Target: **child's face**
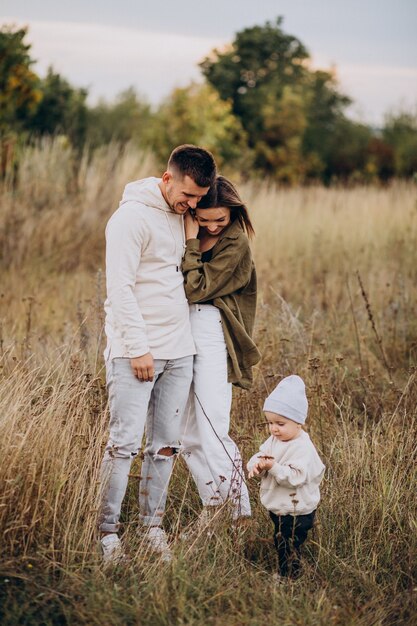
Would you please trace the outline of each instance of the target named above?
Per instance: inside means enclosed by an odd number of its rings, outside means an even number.
[[[264,413],[267,420],[270,433],[275,437],[281,441],[289,441],[298,437],[301,432],[301,425],[287,418],[272,412],[266,411]]]

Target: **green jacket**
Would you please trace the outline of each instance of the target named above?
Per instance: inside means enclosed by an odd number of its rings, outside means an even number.
[[[256,274],[248,239],[239,221],[235,219],[222,233],[212,249],[212,259],[208,262],[202,263],[198,239],[188,240],[182,266],[184,277],[185,292],[190,303],[203,303],[210,302],[220,310],[228,356],[228,381],[248,390],[252,383],[252,366],[259,362],[261,355],[252,339],[256,308],[257,286]]]

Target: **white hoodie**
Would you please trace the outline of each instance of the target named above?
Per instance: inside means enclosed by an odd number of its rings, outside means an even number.
[[[308,514],[315,510],[320,500],[320,493],[319,486],[323,476],[325,468],[309,436],[305,431],[301,431],[300,435],[292,440],[284,442],[272,436],[260,446],[260,451],[250,459],[247,465],[249,472],[258,461],[260,456],[267,455],[275,458],[275,463],[269,471],[262,472],[261,477],[260,496],[262,504],[269,510],[278,515],[303,515]]]
[[[106,228],[106,270],[107,298],[105,303],[107,346],[104,354],[107,361],[117,357],[135,358],[150,352],[155,359],[175,359],[194,354],[195,350],[189,319],[189,309],[184,290],[182,273],[180,268],[185,245],[183,217],[173,212],[162,196],[159,186],[160,179],[152,177],[130,183],[126,187],[119,207],[111,217]]]

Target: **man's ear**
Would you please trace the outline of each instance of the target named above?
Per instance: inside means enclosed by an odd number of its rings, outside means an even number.
[[[171,172],[167,171],[165,171],[162,176],[162,182],[165,184],[169,183],[172,179],[173,178],[173,174]]]

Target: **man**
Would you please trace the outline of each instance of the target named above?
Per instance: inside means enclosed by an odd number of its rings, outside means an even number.
[[[100,516],[101,543],[104,563],[118,562],[123,556],[123,548],[118,536],[120,511],[125,494],[132,459],[138,454],[146,422],[146,442],[139,499],[141,519],[147,530],[146,537],[151,547],[168,560],[171,552],[161,523],[174,456],[178,450],[182,415],[188,397],[192,376],[194,346],[180,267],[185,245],[183,216],[189,208],[194,209],[199,201],[208,191],[216,176],[216,165],[210,153],[196,146],[185,145],[175,148],[169,159],[167,169],[161,179],[149,178],[127,184],[119,207],[109,221],[106,230],[106,265],[107,299],[105,303],[107,345],[105,353],[110,412],[110,434],[102,465],[102,494]]]

